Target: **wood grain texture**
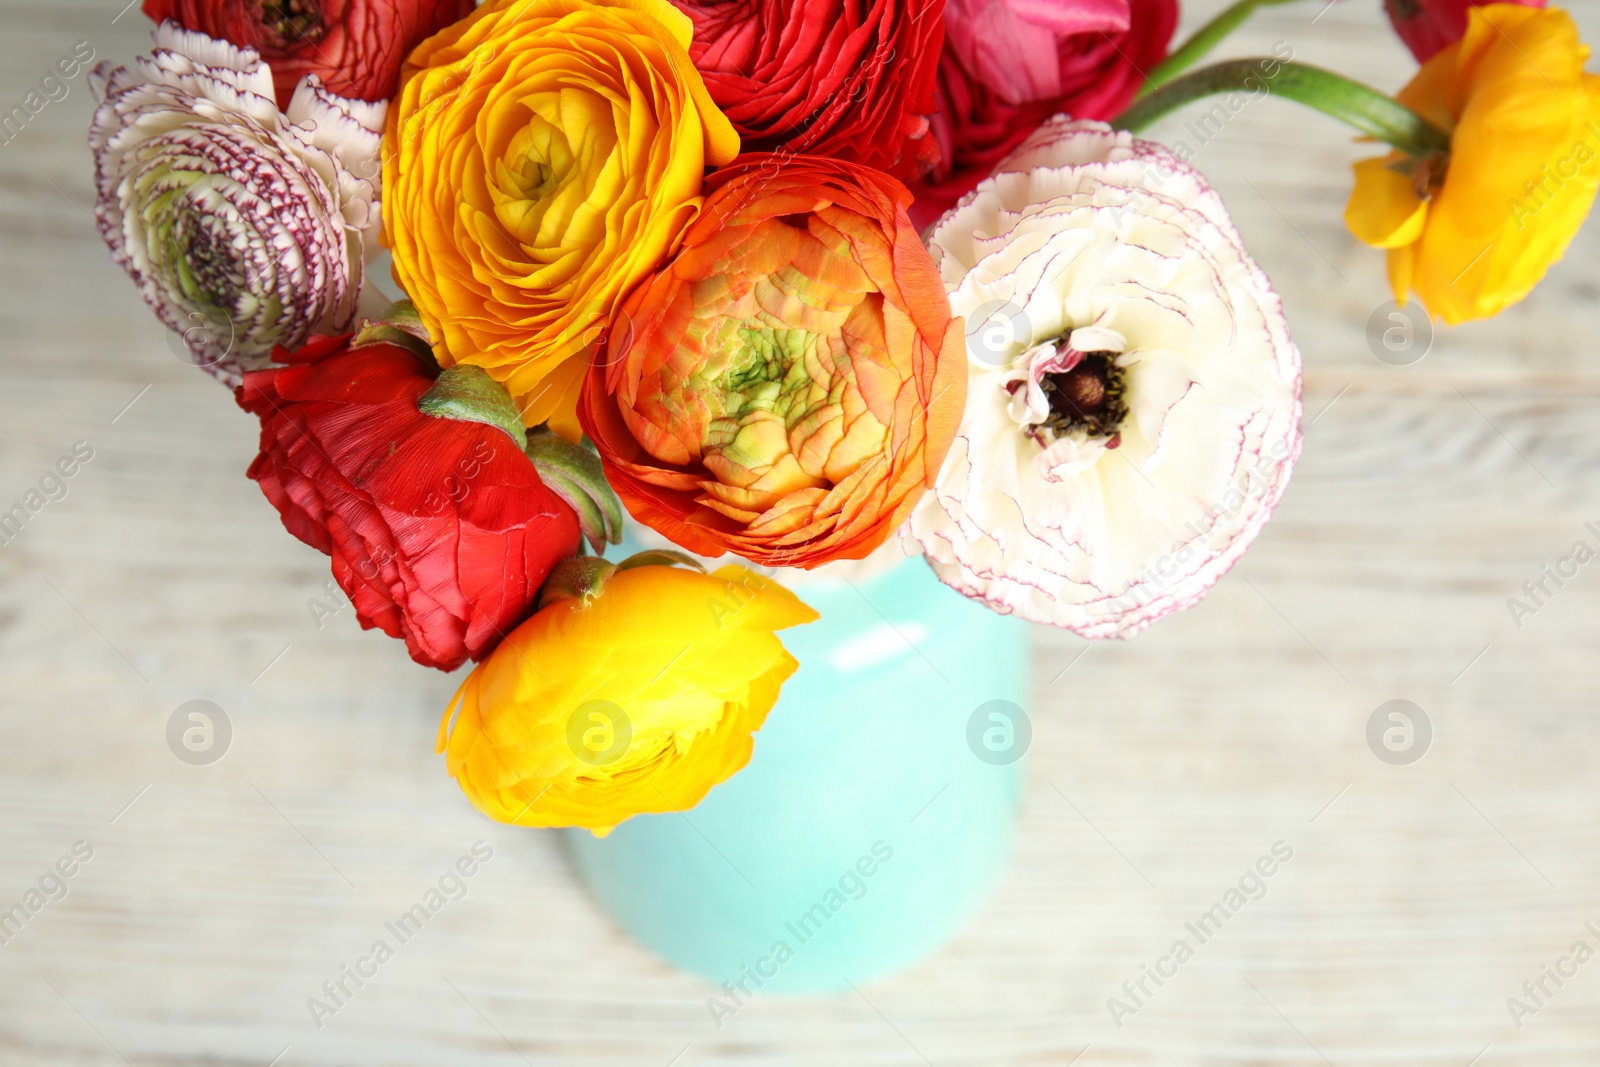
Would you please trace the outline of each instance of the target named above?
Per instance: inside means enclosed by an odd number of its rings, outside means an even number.
[[[88,91],[81,78],[0,152],[0,511],[78,440],[96,456],[0,557],[0,908],[9,907],[78,839],[95,848],[69,888],[0,950],[0,1065],[313,1065],[1068,1065],[1590,1066],[1600,1058],[1600,962],[1589,962],[1518,1028],[1505,1003],[1600,921],[1600,732],[1595,713],[1600,563],[1590,564],[1519,630],[1504,601],[1600,519],[1599,229],[1591,225],[1533,298],[1495,321],[1442,332],[1420,364],[1391,368],[1368,352],[1364,323],[1387,297],[1379,257],[1351,240],[1339,218],[1358,147],[1334,123],[1275,100],[1248,104],[1197,155],[1283,296],[1306,359],[1307,448],[1282,507],[1257,546],[1204,603],[1128,643],[1092,646],[1058,631],[1036,633],[1034,745],[1015,865],[985,912],[942,956],[853,996],[755,1001],[719,1031],[705,1010],[709,987],[662,964],[615,929],[578,884],[556,836],[489,825],[468,807],[432,753],[436,717],[455,682],[409,664],[399,643],[359,631],[347,609],[319,629],[306,608],[327,574],[326,560],[289,538],[244,472],[254,428],[214,383],[182,365],[89,224]],[[78,40],[121,62],[146,48],[146,23],[115,0],[8,0],[0,49],[0,110],[9,109]],[[1309,0],[1262,13],[1228,50],[1253,55],[1286,41],[1297,56],[1394,89],[1411,67],[1370,0]],[[478,839],[496,849],[464,900],[451,905],[319,1031],[304,1003]],[[1279,839],[1295,853],[1247,907],[1119,1028],[1106,1005]],[[1380,764],[1363,739],[1372,709],[1395,696],[1421,703],[1437,732],[1430,753],[1410,768]],[[226,759],[203,769],[174,760],[163,739],[168,714],[195,697],[226,707],[236,732]],[[1600,39],[1600,8],[1580,0],[1586,36]],[[1203,0],[1185,17],[1191,27],[1222,6]],[[1183,114],[1152,133],[1182,140]]]

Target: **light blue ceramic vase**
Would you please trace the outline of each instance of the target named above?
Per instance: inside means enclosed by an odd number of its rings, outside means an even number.
[[[758,734],[750,764],[686,813],[635,817],[601,840],[582,830],[569,832],[572,854],[594,893],[624,928],[667,960],[726,989],[718,999],[731,1010],[754,994],[835,992],[906,967],[944,946],[980,909],[1008,862],[1029,732],[1024,714],[1030,664],[1027,625],[996,614],[942,586],[919,558],[870,579],[807,584],[797,591],[822,615],[818,622],[783,632],[782,639],[801,664]]]

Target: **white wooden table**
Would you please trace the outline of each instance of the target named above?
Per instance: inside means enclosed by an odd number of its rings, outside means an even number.
[[[709,987],[662,964],[613,927],[577,882],[556,836],[491,825],[469,809],[432,751],[437,718],[454,680],[410,665],[400,643],[359,631],[347,608],[318,629],[307,606],[328,574],[325,559],[287,536],[245,470],[255,427],[209,379],[183,367],[90,226],[89,95],[81,75],[0,153],[0,511],[19,501],[78,440],[95,456],[0,554],[0,910],[15,904],[80,840],[94,855],[0,952],[0,1065],[294,1065],[736,1064],[991,1065],[1592,1065],[1600,1056],[1600,961],[1586,964],[1516,1026],[1506,1002],[1600,926],[1599,562],[1587,565],[1519,630],[1505,602],[1600,520],[1600,226],[1591,226],[1531,300],[1495,321],[1441,333],[1421,363],[1389,367],[1369,352],[1363,326],[1387,295],[1379,256],[1353,242],[1339,219],[1357,146],[1334,124],[1277,100],[1248,105],[1198,154],[1284,298],[1306,359],[1307,448],[1281,510],[1256,547],[1203,604],[1129,643],[1090,646],[1062,632],[1036,634],[1034,744],[1015,865],[985,912],[944,954],[857,997],[755,1001],[720,1031],[707,1016]],[[146,47],[146,22],[118,0],[7,0],[0,39],[0,110],[9,109],[79,40],[123,62]],[[1308,1],[1261,14],[1230,50],[1251,55],[1288,41],[1297,57],[1396,88],[1411,68],[1370,0]],[[495,854],[454,902],[318,1031],[305,1004],[478,839]],[[1119,1028],[1106,1006],[1279,839],[1294,858]],[[191,698],[225,707],[235,733],[226,759],[202,768],[177,761],[164,740],[169,714]],[[1393,697],[1416,701],[1435,728],[1430,752],[1410,767],[1380,763],[1364,740],[1368,715]],[[1600,39],[1600,5],[1576,0],[1589,39]],[[1183,137],[1182,115],[1154,133]],[[1186,26],[1221,7],[1202,0]]]

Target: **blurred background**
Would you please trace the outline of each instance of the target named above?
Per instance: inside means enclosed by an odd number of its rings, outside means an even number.
[[[1389,299],[1381,255],[1357,244],[1340,221],[1353,160],[1370,153],[1333,122],[1280,100],[1255,101],[1198,139],[1180,112],[1149,135],[1188,143],[1282,295],[1305,360],[1306,448],[1281,509],[1254,548],[1203,603],[1120,645],[1035,628],[1028,777],[1014,863],[982,914],[939,956],[854,994],[810,999],[757,998],[719,1029],[707,1015],[712,986],[663,964],[617,928],[578,882],[558,835],[493,825],[471,809],[433,753],[438,716],[458,680],[413,666],[401,643],[360,631],[319,555],[291,538],[245,472],[257,427],[212,380],[182,363],[91,225],[90,92],[82,74],[0,149],[0,508],[25,500],[64,456],[79,460],[41,511],[0,549],[0,911],[60,870],[65,891],[0,947],[0,1063],[39,1065],[322,1065],[1065,1064],[1588,1065],[1600,1060],[1600,964],[1572,954],[1577,941],[1600,951],[1600,734],[1595,721],[1600,561],[1583,566],[1533,615],[1513,620],[1506,601],[1600,527],[1599,227],[1592,223],[1532,297],[1495,320],[1418,336],[1400,355],[1371,340]],[[1309,0],[1263,11],[1218,54],[1291,53],[1393,91],[1415,70],[1374,0]],[[117,0],[7,0],[0,50],[0,110],[8,110],[80,42],[121,63],[148,49],[148,22]],[[319,1030],[305,1003],[477,841],[494,849],[469,888]],[[1277,845],[1291,853],[1254,899],[1129,1015],[1110,1010],[1203,912]],[[168,718],[191,699],[226,710],[225,757],[206,766],[175,759]],[[1368,738],[1375,711],[1391,700],[1411,701],[1412,742],[1399,754]],[[1600,39],[1600,7],[1574,4],[1587,39]],[[1190,2],[1180,37],[1224,5]]]

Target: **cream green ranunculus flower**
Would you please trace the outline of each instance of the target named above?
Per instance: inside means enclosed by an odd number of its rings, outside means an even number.
[[[363,256],[377,247],[380,131],[386,105],[334,97],[313,75],[303,79],[285,113],[275,104],[271,71],[257,54],[168,22],[154,32],[155,51],[131,69],[103,62],[91,76],[100,101],[88,135],[97,173],[96,223],[112,252],[160,319],[181,337],[191,359],[229,384],[237,384],[241,372],[268,364],[275,345],[295,349],[314,334],[341,332],[354,324],[364,292]],[[371,305],[387,304],[375,289],[364,291]]]
[[[1278,501],[1300,448],[1300,354],[1289,337],[1279,298],[1245,249],[1220,200],[1199,174],[1164,148],[1101,124],[1056,118],[1042,127],[932,229],[928,241],[957,315],[967,319],[969,386],[962,426],[934,487],[914,510],[908,529],[944,582],[996,609],[1098,638],[1127,636],[1200,599],[1256,538]]]

